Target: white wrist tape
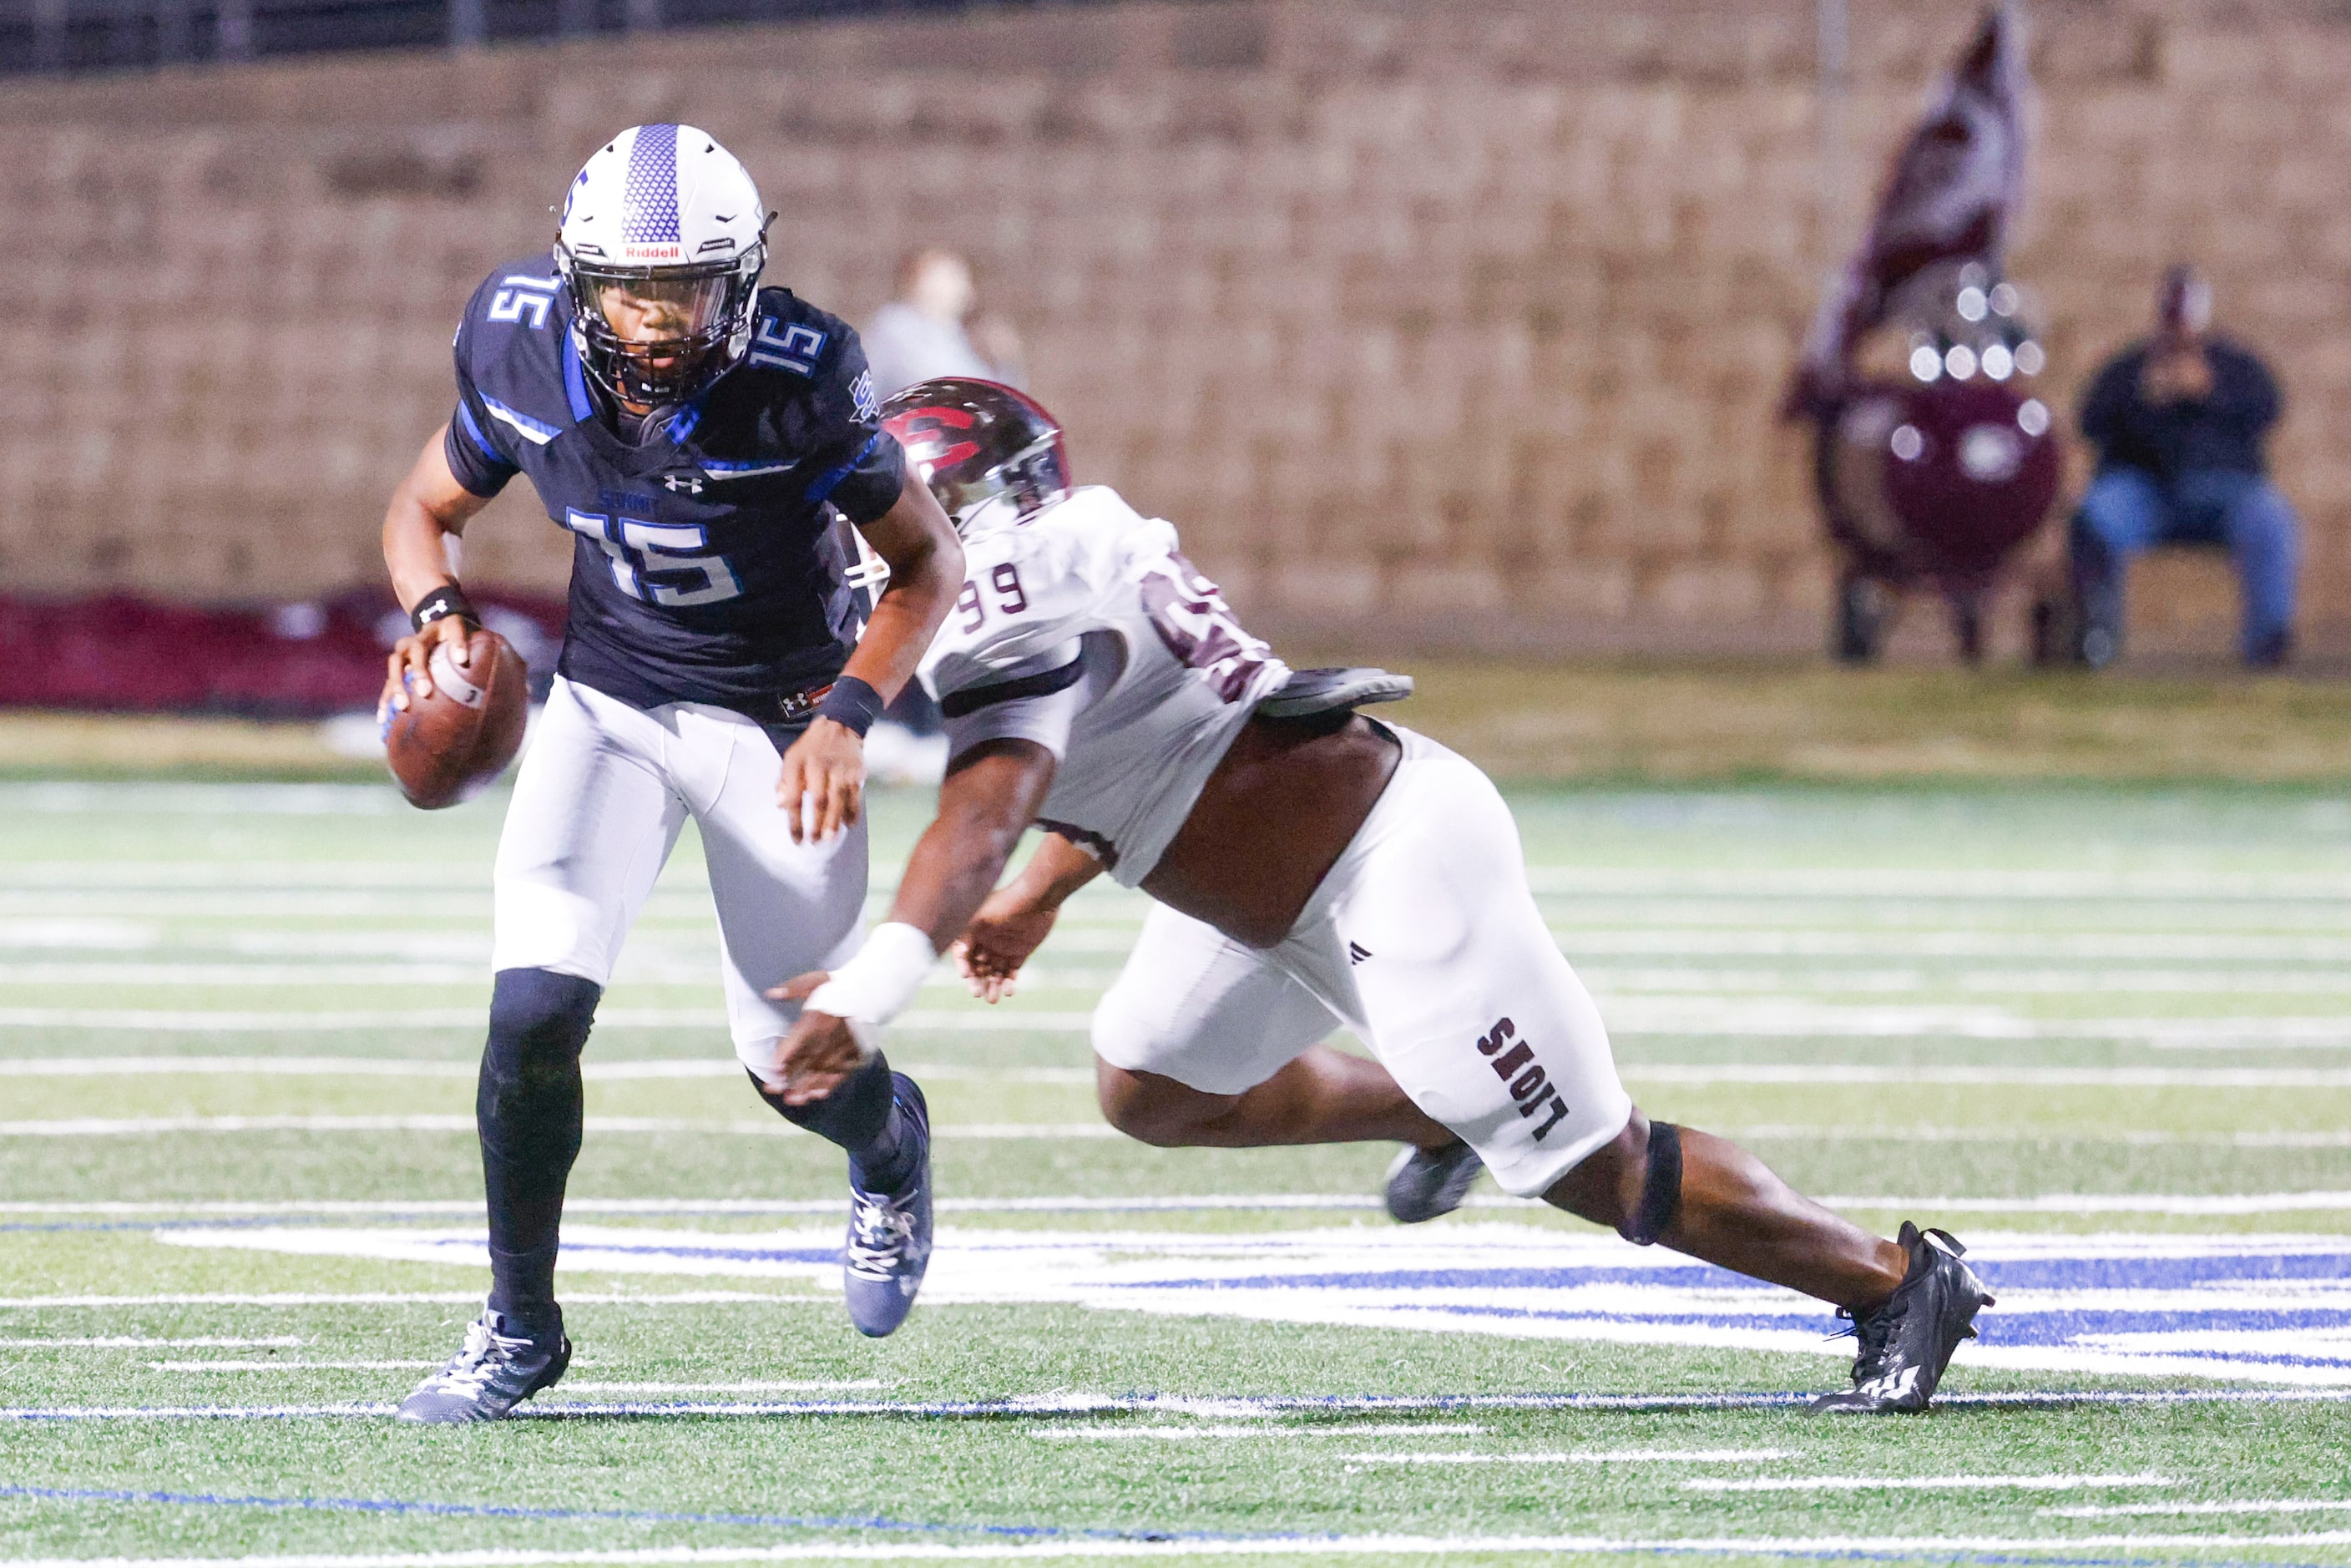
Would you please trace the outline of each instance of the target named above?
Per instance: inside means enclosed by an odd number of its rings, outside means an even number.
[[[829,978],[806,999],[805,1008],[856,1023],[875,1027],[888,1022],[909,1004],[937,957],[928,935],[909,925],[892,921],[874,928],[854,957],[831,972]]]

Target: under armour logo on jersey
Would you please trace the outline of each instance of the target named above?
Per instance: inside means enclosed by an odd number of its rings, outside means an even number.
[[[705,488],[705,478],[697,473],[680,471],[664,474],[661,481],[664,487],[674,494],[700,495]]]
[[[1348,957],[1351,967],[1359,965],[1373,955],[1359,944],[1351,940],[1348,944]]]
[[[1569,1109],[1549,1081],[1545,1068],[1535,1061],[1533,1048],[1524,1040],[1510,1043],[1516,1031],[1514,1021],[1504,1016],[1476,1046],[1507,1086],[1521,1117],[1532,1119],[1539,1110],[1548,1109],[1548,1116],[1531,1134],[1538,1143],[1569,1113]]]

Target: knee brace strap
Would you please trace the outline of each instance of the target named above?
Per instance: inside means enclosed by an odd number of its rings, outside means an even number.
[[[1678,1129],[1671,1124],[1653,1121],[1649,1126],[1646,1169],[1638,1211],[1629,1226],[1620,1227],[1620,1235],[1637,1246],[1654,1245],[1677,1215],[1681,1197],[1682,1158]]]

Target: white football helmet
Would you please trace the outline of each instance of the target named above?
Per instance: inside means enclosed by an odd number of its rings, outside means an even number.
[[[708,134],[692,126],[659,123],[626,129],[589,160],[572,183],[562,210],[554,257],[575,306],[570,331],[584,368],[623,402],[645,407],[690,400],[739,361],[747,348],[769,217],[747,170]]]

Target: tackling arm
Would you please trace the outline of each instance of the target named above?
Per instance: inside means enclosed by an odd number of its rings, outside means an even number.
[[[1102,860],[1061,833],[1049,832],[1019,875],[989,896],[975,915],[953,949],[958,968],[976,996],[993,1004],[1013,994],[1019,970],[1050,934],[1062,903],[1106,869]]]
[[[465,489],[452,473],[444,454],[446,423],[431,437],[392,497],[382,528],[382,546],[394,592],[402,609],[412,611],[434,590],[455,587],[456,542],[467,523],[487,504],[487,498]],[[383,701],[404,709],[409,700],[402,675],[420,695],[431,693],[428,663],[434,647],[447,642],[453,661],[462,666],[467,660],[465,622],[450,614],[400,640],[390,656]]]
[[[941,788],[938,814],[917,844],[895,895],[890,920],[924,932],[936,955],[960,936],[996,886],[1013,851],[1047,796],[1057,767],[1051,752],[1032,741],[1006,738],[983,742],[956,758]]]
[[[778,1058],[787,1105],[820,1099],[865,1060],[868,1051],[853,1027],[876,1028],[906,1003],[939,952],[964,929],[999,878],[1011,852],[1046,797],[1057,766],[1052,752],[1033,741],[1002,738],[982,742],[956,758],[941,787],[938,814],[918,842],[899,885],[889,922],[874,930],[856,956],[834,974],[802,976],[769,995],[809,1002]]]

